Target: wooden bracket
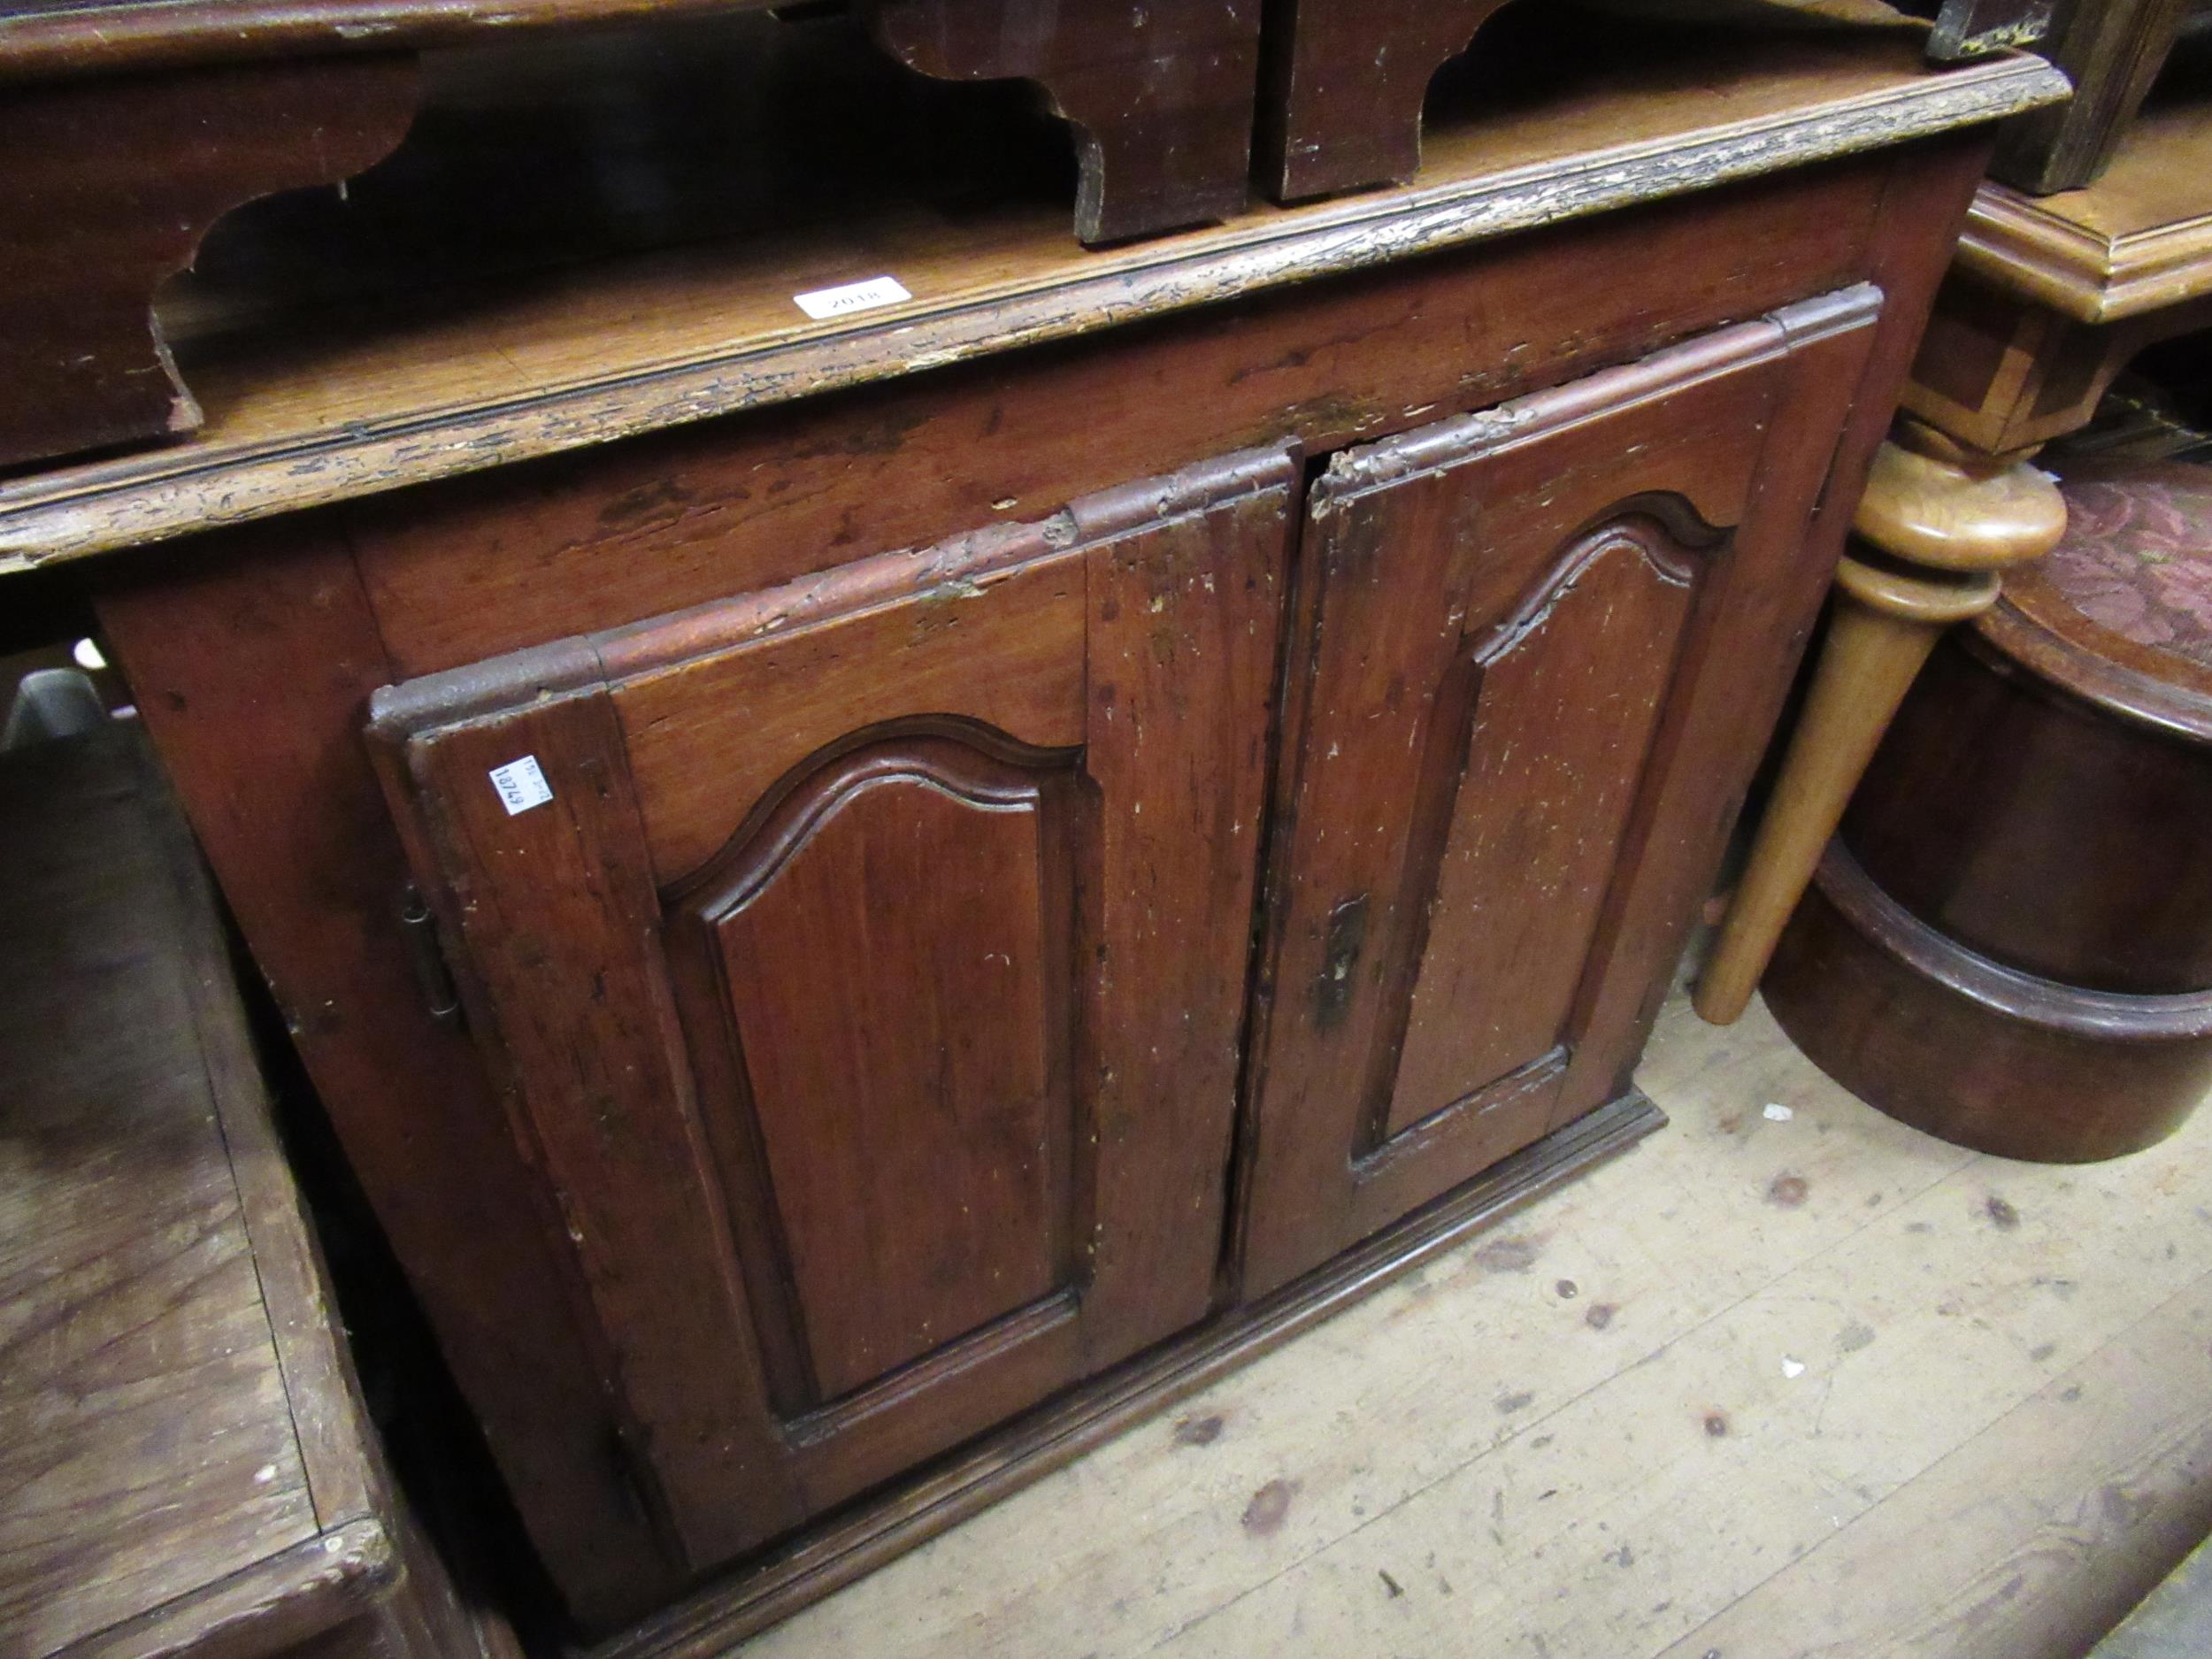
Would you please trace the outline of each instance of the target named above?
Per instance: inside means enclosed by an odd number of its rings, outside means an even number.
[[[1506,0],[1270,0],[1266,115],[1261,139],[1260,177],[1278,200],[1288,202],[1411,180],[1420,165],[1422,112],[1428,87],[1442,63],[1460,52]]]
[[[1080,175],[1076,211],[1076,234],[1086,243],[1109,242],[1227,219],[1245,207],[1259,55],[1261,0],[1157,0],[1134,6],[1112,0],[874,0],[868,8],[873,34],[884,49],[916,72],[945,80],[1025,79],[1040,84],[1054,111],[1077,128]]]
[[[203,236],[226,211],[277,189],[338,181],[366,168],[397,145],[413,118],[419,90],[411,55],[367,55],[62,80],[7,89],[0,106],[0,467],[193,430],[201,413],[177,372],[151,309],[159,284],[190,264]]]

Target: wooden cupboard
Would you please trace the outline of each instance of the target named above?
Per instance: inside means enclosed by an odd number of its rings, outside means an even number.
[[[404,682],[371,699],[370,730],[397,824],[446,937],[465,1014],[579,1262],[595,1338],[614,1359],[629,1458],[689,1562],[703,1568],[741,1554],[1208,1317],[1225,1270],[1238,1298],[1268,1294],[1592,1109],[1617,1099],[1672,955],[1652,943],[1692,901],[1759,744],[1732,708],[1732,684],[1780,673],[1795,635],[1772,627],[1777,603],[1801,614],[1801,547],[1881,303],[1862,285],[1510,403],[1303,460],[1292,448],[1245,451],[1079,499],[1063,511]],[[1248,1124],[1237,1123],[1263,828],[1272,823]],[[1274,790],[1278,635],[1295,590]],[[1237,1245],[1224,1254],[1233,1161],[1242,1175]]]
[[[1285,752],[1260,993],[1241,1257],[1247,1294],[1268,1291],[1622,1092],[1672,964],[1678,920],[1698,900],[1759,749],[1736,700],[1786,672],[1794,638],[1775,623],[1809,608],[1802,552],[1835,434],[1868,348],[1880,296],[1864,288],[1811,301],[1525,400],[1339,453],[1309,493],[1301,601],[1287,669]]]
[[[212,433],[173,451],[0,485],[0,542],[88,556],[102,626],[349,1156],[434,1326],[538,1552],[580,1625],[627,1656],[717,1651],[1455,1241],[1657,1124],[1630,1073],[1805,639],[1996,115],[2050,95],[2047,72],[2014,59],[1932,75],[1910,42],[1746,43],[1723,95],[1683,100],[1642,58],[1591,75],[1571,121],[1431,130],[1423,183],[1101,255],[1074,247],[1062,202],[1014,199],[565,277],[499,315],[203,364],[199,383],[236,397]],[[792,301],[867,258],[913,296],[870,316],[802,320]]]
[[[595,1322],[618,1361],[639,1455],[690,1561],[724,1561],[1203,1317],[1211,1303],[1225,1201],[1279,616],[1299,471],[1286,451],[1252,451],[1080,501],[1045,522],[989,531],[393,688],[371,704],[399,819],[447,921],[473,1025],[506,1085],[581,1264]]]

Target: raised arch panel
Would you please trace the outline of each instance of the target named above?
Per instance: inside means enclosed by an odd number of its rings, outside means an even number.
[[[852,1392],[1072,1284],[1074,1096],[1071,1079],[1078,1015],[1070,976],[1075,917],[1076,752],[1027,749],[979,729],[885,737],[823,761],[672,906],[673,933],[705,957],[686,1013],[708,1130],[725,1165],[736,1230],[763,1247],[744,1252],[780,1409],[792,1416]]]
[[[1436,862],[1422,873],[1428,926],[1418,957],[1402,1047],[1374,1140],[1385,1142],[1518,1072],[1563,1063],[1568,1020],[1692,607],[1699,553],[1722,539],[1677,500],[1617,515],[1571,541],[1511,613],[1471,641],[1474,687],[1458,786]]]

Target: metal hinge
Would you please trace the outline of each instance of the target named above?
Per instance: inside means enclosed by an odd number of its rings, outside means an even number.
[[[436,918],[416,884],[409,879],[402,886],[398,917],[413,970],[428,1015],[441,1023],[457,1024],[461,1018],[460,1001],[441,945]]]

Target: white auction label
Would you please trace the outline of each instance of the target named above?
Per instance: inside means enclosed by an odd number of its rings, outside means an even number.
[[[534,755],[526,756],[490,771],[488,776],[510,817],[551,802],[554,794]]]
[[[795,295],[795,303],[810,317],[818,320],[871,310],[911,299],[911,295],[895,278],[886,275],[833,288]]]

